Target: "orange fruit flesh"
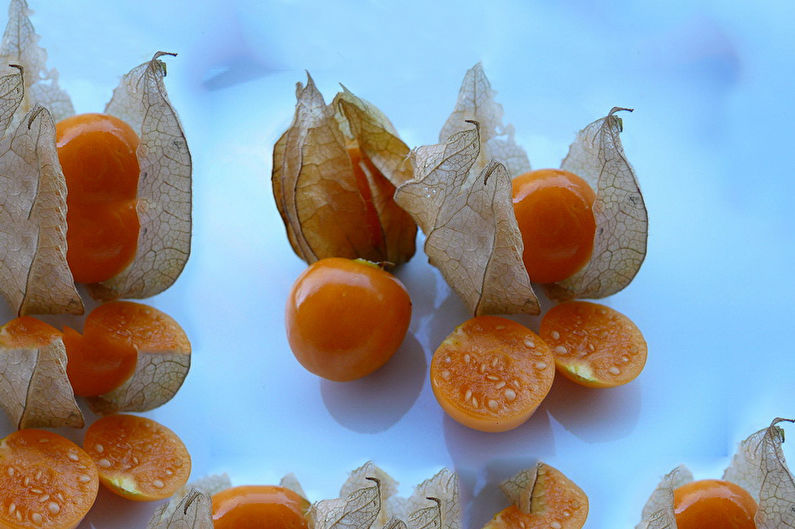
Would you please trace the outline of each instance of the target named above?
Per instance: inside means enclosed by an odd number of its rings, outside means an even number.
[[[139,172],[139,166],[136,154],[139,139],[130,126],[117,118],[101,114],[82,114],[67,118],[56,125],[56,140],[59,159],[67,185],[67,259],[76,282],[89,283],[103,281],[117,275],[132,261],[136,251],[140,225],[135,207]]]
[[[754,520],[758,505],[748,492],[736,484],[720,480],[701,480],[686,484],[674,490],[674,507],[677,529],[757,529]]]
[[[543,317],[540,328],[540,336],[550,345],[559,372],[571,380],[584,386],[601,388],[618,386],[634,380],[644,368],[647,356],[647,346],[642,334],[635,324],[626,316],[611,308],[600,304],[580,301],[561,303],[549,310]]]
[[[431,364],[430,377],[434,395],[445,412],[458,422],[473,429],[490,432],[506,431],[518,427],[529,418],[550,390],[554,376],[554,359],[547,345],[531,330],[511,320],[493,316],[481,316],[469,320],[457,327],[434,352]]]
[[[290,347],[299,362],[313,374],[335,381],[349,381],[368,375],[385,364],[401,345],[409,325],[411,316],[411,300],[404,286],[393,276],[377,267],[354,260],[338,258],[327,258],[313,264],[296,280],[287,303],[285,320]]]
[[[8,322],[0,328],[0,346],[8,348],[28,348],[43,347],[49,344],[54,340],[61,337],[61,332],[54,327],[42,321],[30,316],[24,316],[14,319]]]
[[[190,474],[191,464],[190,456],[185,446],[176,434],[164,426],[147,418],[129,415],[110,415],[98,420],[87,429],[84,441],[84,449],[97,465],[100,482],[114,493],[134,501],[150,501],[168,498],[186,483]]]
[[[587,518],[589,507],[588,497],[579,487],[558,470],[545,464],[540,464],[537,479],[533,489],[530,513],[523,513],[515,504],[499,512],[483,529],[580,529],[584,524]]]
[[[531,281],[538,283],[552,283],[566,279],[582,268],[589,260],[592,252],[596,225],[592,210],[595,193],[585,181],[572,173],[554,169],[543,169],[523,174],[515,178],[512,183],[514,210],[524,244],[523,260]]]
[[[134,372],[137,360],[136,349],[128,345],[115,342],[104,335],[96,333],[82,335],[67,326],[63,332],[63,340],[68,355],[67,374],[75,394],[81,396],[95,396],[104,394],[118,387],[128,379]]]
[[[190,343],[183,330],[174,319],[153,307],[133,302],[111,302],[99,306],[90,313],[85,322],[83,336],[68,327],[64,329],[64,341],[69,359],[67,373],[76,395],[95,396],[109,392],[124,383],[135,371],[139,350],[158,351],[190,351]]]
[[[190,343],[184,331],[176,321],[168,315],[152,307],[139,303],[123,301],[102,304],[92,311],[86,320],[84,327],[84,335],[101,336],[108,342],[119,348],[132,347],[137,350],[164,351],[190,351]]]
[[[54,433],[38,430],[18,430],[0,441],[0,527],[7,529],[70,529],[76,526],[93,505],[98,492],[98,480],[96,467],[90,457],[79,447],[70,441]]]
[[[308,529],[306,514],[310,505],[308,501],[289,489],[277,486],[238,486],[220,492],[212,496],[212,512],[214,529]]]

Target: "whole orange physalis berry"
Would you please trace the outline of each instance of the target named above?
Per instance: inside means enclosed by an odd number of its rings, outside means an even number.
[[[674,507],[677,529],[757,529],[754,520],[758,505],[748,492],[741,487],[731,482],[719,480],[700,480],[686,484],[674,490]]]
[[[140,140],[130,126],[116,117],[102,114],[80,114],[65,119],[56,125],[56,140],[58,155],[67,186],[67,260],[75,281],[81,283],[93,283],[107,280],[124,270],[132,261],[136,253],[140,226],[136,208],[139,167],[136,152]]]
[[[556,169],[542,169],[523,174],[512,181],[514,210],[524,244],[523,260],[531,281],[538,283],[553,283],[566,279],[578,271],[589,261],[593,248],[596,225],[592,209],[596,194],[583,179],[572,173]]]
[[[285,318],[288,341],[297,360],[309,371],[324,378],[336,381],[348,381],[364,377],[384,365],[398,349],[407,331],[411,315],[411,301],[407,291],[399,280],[376,265],[365,261],[340,258],[327,258],[315,262],[300,275],[294,284],[287,301]]]
[[[289,489],[280,486],[258,485],[232,487],[212,495],[212,513],[214,529],[307,529],[308,525],[306,514],[310,505],[308,501]]]

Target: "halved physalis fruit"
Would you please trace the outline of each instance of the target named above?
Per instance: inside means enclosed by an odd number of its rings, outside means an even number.
[[[81,521],[94,503],[98,490],[98,474],[95,464],[85,451],[64,437],[47,431],[24,429],[15,432],[0,441],[0,527],[7,529],[72,529]]]
[[[71,426],[82,427],[84,423],[82,413],[78,407],[66,373],[67,357],[61,333],[55,328],[33,317],[25,316],[10,321],[0,328],[0,406],[6,411],[14,425],[18,428]]]
[[[481,316],[469,320],[458,326],[435,351],[431,363],[431,383],[434,394],[440,405],[453,419],[470,428],[491,432],[506,431],[517,427],[529,419],[551,388],[555,371],[553,355],[545,342],[531,330],[511,320],[493,316]]]
[[[587,495],[573,482],[557,469],[540,462],[535,467],[522,471],[501,485],[502,490],[513,504],[496,514],[492,520],[483,529],[580,529],[587,519],[589,504]]]
[[[358,258],[395,265],[405,262],[413,255],[415,247],[416,224],[392,199],[396,186],[412,177],[411,166],[404,162],[410,150],[398,137],[394,127],[378,109],[344,89],[328,107],[309,75],[306,86],[298,84],[296,94],[298,100],[293,123],[275,144],[273,155],[272,186],[274,197],[293,249],[298,256],[310,264],[320,259],[331,257]]]
[[[291,490],[280,486],[270,485],[249,485],[229,488],[212,495],[212,513],[214,529],[308,529],[307,515],[310,505],[308,501]]]
[[[104,332],[104,328],[97,325],[87,326],[83,335],[68,327],[64,328],[63,339],[68,358],[66,369],[69,380],[76,395],[89,397],[105,394],[120,386],[134,373],[137,360],[136,350],[133,346],[115,339],[114,335]]]
[[[134,501],[150,501],[168,498],[185,485],[190,474],[191,464],[190,456],[183,442],[173,431],[150,419],[131,415],[110,415],[96,421],[87,429],[83,444],[85,450],[96,464],[101,483],[114,493]]]
[[[644,368],[647,356],[647,346],[642,334],[635,324],[623,314],[605,305],[580,301],[571,301],[554,306],[543,317],[539,333],[552,350],[558,371],[574,382],[585,386],[598,388],[613,387],[625,384],[636,378]]]
[[[740,443],[731,463],[720,480],[714,479],[694,481],[692,473],[684,466],[679,466],[666,475],[652,494],[643,509],[638,529],[662,529],[674,527],[681,529],[723,528],[740,529],[779,529],[792,526],[795,521],[795,479],[787,466],[781,446],[784,440],[784,433],[779,423],[794,421],[787,419],[775,419],[769,427],[756,432]]]
[[[105,414],[120,411],[148,411],[169,401],[181,386],[190,367],[191,345],[184,331],[174,319],[155,308],[135,302],[118,301],[100,305],[90,313],[85,322],[82,337],[70,329],[66,333],[71,366],[69,371],[81,394],[93,394],[115,384],[111,391],[87,398],[94,411]],[[107,380],[91,380],[95,376],[108,376]]]

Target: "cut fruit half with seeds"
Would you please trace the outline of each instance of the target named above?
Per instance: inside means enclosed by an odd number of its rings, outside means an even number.
[[[434,394],[442,407],[453,419],[470,428],[492,432],[506,431],[518,427],[531,416],[551,388],[555,370],[553,356],[546,343],[531,330],[511,320],[494,316],[481,316],[469,320],[457,327],[435,351],[431,364],[431,383]]]
[[[191,464],[190,456],[183,442],[173,431],[150,419],[131,415],[112,415],[98,420],[87,429],[84,441],[84,448],[96,464],[102,484],[117,495],[136,501],[150,501],[168,498],[185,485],[190,474]]]
[[[502,484],[501,488],[513,504],[495,515],[483,529],[581,529],[587,518],[589,507],[588,497],[577,485],[558,470],[539,461],[536,467],[524,470]]]
[[[543,317],[540,328],[540,336],[550,345],[559,372],[574,382],[589,387],[602,388],[619,386],[634,380],[644,368],[647,356],[647,345],[638,327],[626,316],[605,305],[580,301],[561,303],[549,310]]]
[[[94,503],[98,489],[98,476],[95,464],[85,451],[64,437],[47,431],[24,429],[13,433],[0,441],[0,526],[4,529],[73,529],[82,519]]]

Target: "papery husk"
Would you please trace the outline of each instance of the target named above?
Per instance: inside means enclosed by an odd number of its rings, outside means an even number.
[[[298,82],[296,110],[292,125],[278,140],[273,150],[272,190],[292,248],[299,257],[310,264],[320,259],[330,257],[358,258],[395,265],[405,262],[413,255],[416,226],[409,216],[396,205],[392,197],[395,186],[411,178],[411,166],[405,162],[409,151],[385,116],[371,104],[357,97],[346,89],[336,97],[331,105],[326,105],[309,74],[306,86]],[[364,181],[357,180],[349,148],[357,148],[362,155],[360,165]]]
[[[449,285],[456,291],[475,315],[525,313],[538,315],[540,308],[522,259],[523,243],[513,209],[510,178],[504,166],[494,161],[479,171],[477,165],[482,146],[478,123],[469,123],[469,129],[454,133],[445,143],[417,148],[411,153],[416,178],[399,186],[395,195],[396,202],[412,215],[425,234],[424,250],[431,264],[439,269]]]

